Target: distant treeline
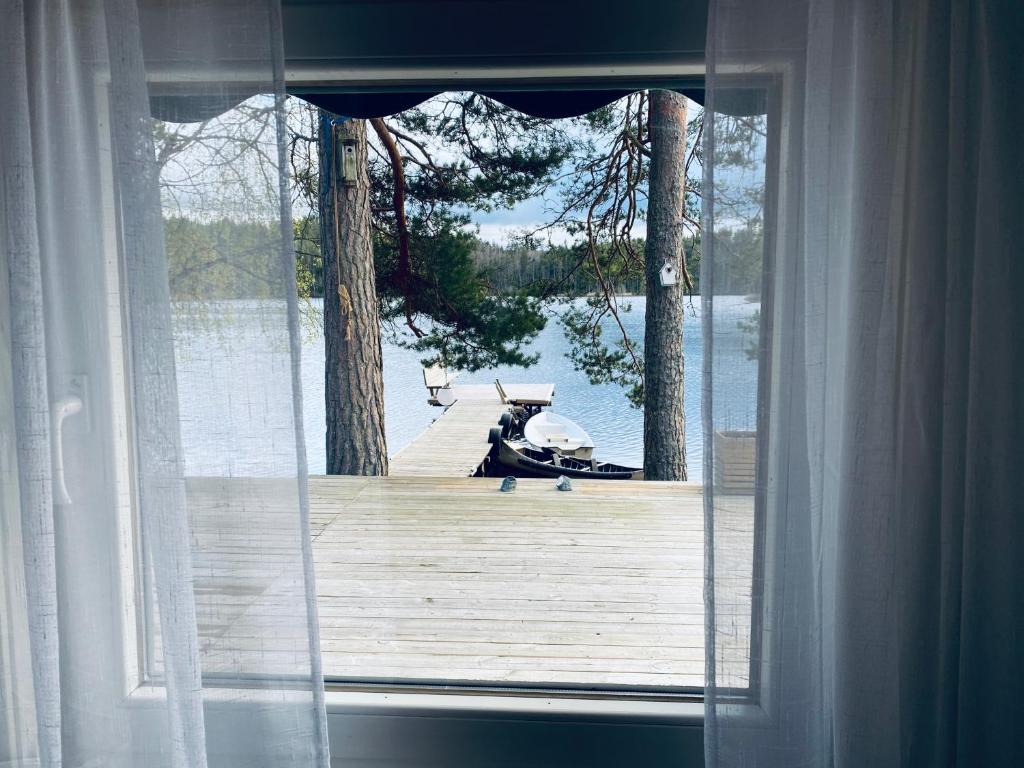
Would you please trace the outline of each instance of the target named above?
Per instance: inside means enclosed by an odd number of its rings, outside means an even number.
[[[174,300],[209,300],[229,298],[263,298],[280,295],[285,277],[274,254],[280,253],[280,231],[273,225],[227,221],[199,222],[182,218],[165,219],[169,280]],[[592,258],[583,244],[535,249],[496,245],[478,240],[471,254],[482,278],[496,294],[523,293],[535,296],[582,296],[601,292]],[[718,234],[719,270],[714,278],[717,293],[746,294],[760,292],[763,240],[760,228],[752,226]],[[304,219],[296,222],[294,241],[300,294],[311,297],[322,297],[322,262],[317,245],[315,221]],[[620,295],[642,295],[645,291],[641,270],[644,242],[638,239],[633,245],[639,263],[627,274],[615,274],[604,268],[603,275]],[[696,294],[700,291],[700,240],[695,238],[686,242],[686,260]],[[603,263],[602,253],[599,245],[598,260]]]
[[[474,258],[482,273],[497,292],[524,292],[534,295],[565,295],[580,296],[601,293],[601,287],[591,255],[584,244],[533,249],[509,247],[480,242],[474,250]],[[763,265],[763,234],[759,221],[744,226],[722,231],[716,235],[716,258],[715,291],[720,294],[743,295],[760,293]],[[643,295],[645,291],[643,271],[644,240],[638,239],[632,242],[634,260],[627,274],[616,273],[611,265],[621,264],[623,260],[607,258],[607,244],[598,245],[597,256],[604,277],[619,295]],[[687,269],[691,279],[694,294],[700,294],[701,241],[699,237],[687,239],[685,245]]]
[[[278,257],[281,252],[281,235],[278,227],[260,223],[243,223],[226,220],[199,222],[187,218],[172,217],[164,220],[164,227],[169,279],[172,299],[176,301],[203,301],[225,299],[256,299],[280,296],[284,286],[285,274]]]
[[[580,296],[600,293],[602,289],[591,255],[583,244],[568,246],[550,246],[544,249],[529,249],[503,246],[480,242],[474,252],[474,257],[482,273],[497,292],[525,292],[532,295],[563,295]],[[642,265],[644,256],[644,241],[638,239],[632,246],[637,259],[635,267],[627,274],[613,273],[606,255],[606,246],[598,246],[598,263],[602,265],[602,273],[618,295],[641,295],[645,293]],[[699,285],[699,241],[693,240],[686,244],[687,263],[696,291]]]
[[[280,260],[282,246],[280,229],[277,225],[254,222],[238,222],[225,219],[208,222],[202,222],[180,217],[164,218],[164,228],[171,298],[176,301],[206,301],[226,299],[256,299],[282,296],[287,277]],[[310,254],[309,223],[302,219],[295,227],[294,242],[298,288],[301,296],[322,296],[322,266],[317,248]]]

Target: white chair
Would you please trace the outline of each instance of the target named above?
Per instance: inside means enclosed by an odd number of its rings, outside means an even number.
[[[428,403],[432,405],[438,405],[442,404],[438,400],[438,391],[449,388],[455,377],[448,372],[446,368],[440,365],[435,365],[423,368],[424,383],[428,391]]]

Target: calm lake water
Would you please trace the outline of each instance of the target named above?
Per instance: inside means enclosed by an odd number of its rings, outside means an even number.
[[[188,475],[274,475],[294,471],[294,448],[291,438],[291,404],[272,395],[290,391],[287,343],[281,311],[263,307],[254,312],[251,305],[243,312],[227,313],[212,331],[205,323],[179,322],[176,331],[178,389],[182,407],[182,436]],[[548,324],[529,349],[540,354],[540,361],[531,368],[501,368],[460,375],[458,383],[493,384],[496,377],[507,383],[548,382],[555,384],[553,410],[582,425],[594,438],[597,458],[641,466],[643,453],[643,411],[631,407],[621,388],[615,384],[593,385],[565,357],[568,345],[558,318],[565,305],[553,307]],[[748,342],[738,324],[758,307],[740,297],[716,297],[716,375],[715,426],[733,429],[752,429],[755,417],[756,365],[743,350]],[[385,423],[389,454],[393,455],[420,434],[442,411],[427,404],[419,353],[386,342],[384,349]],[[683,329],[685,368],[685,412],[687,431],[687,459],[691,480],[701,480],[701,382],[702,378],[701,302],[697,296],[688,305]],[[325,472],[324,345],[322,335],[308,332],[304,341],[302,375],[305,430],[310,473]],[[624,325],[643,346],[644,298],[630,299],[632,310],[622,315]],[[615,338],[610,324],[605,338]]]

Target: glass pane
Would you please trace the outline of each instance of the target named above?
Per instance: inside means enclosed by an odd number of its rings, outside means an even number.
[[[277,169],[277,140],[274,97],[259,95],[208,121],[188,123],[155,122],[155,139],[160,175],[172,317],[177,400],[192,549],[193,585],[203,673],[208,678],[309,676],[308,621],[304,597],[298,467],[292,391],[287,294],[292,288],[282,257],[281,211]],[[164,666],[157,601],[147,577],[147,633],[151,675],[161,676]]]
[[[344,119],[292,98],[289,109],[296,256],[303,324],[302,390],[324,670],[331,680],[685,692],[700,688],[704,677],[704,447],[701,427],[705,308],[701,295],[701,107],[680,97],[655,119],[650,93],[633,94],[581,118],[535,119],[474,94],[446,94],[381,122]],[[212,135],[217,157],[202,142],[165,170],[169,247],[180,301],[176,332],[181,397],[194,405],[182,422],[193,509],[197,515],[236,515],[237,540],[198,545],[197,578],[238,594],[231,611],[221,603],[205,614],[211,670],[244,671],[245,649],[274,650],[281,627],[261,619],[261,602],[287,601],[290,587],[265,568],[249,568],[252,546],[244,521],[273,515],[290,504],[271,479],[287,472],[291,403],[252,398],[252,390],[287,374],[275,345],[288,343],[282,311],[262,293],[266,275],[252,273],[246,254],[270,244],[260,226],[260,200],[272,200],[245,160],[262,104],[242,104],[234,134],[215,123],[188,129]],[[743,256],[716,281],[715,321],[716,369],[730,384],[714,401],[715,426],[735,441],[737,458],[724,471],[741,541],[730,582],[747,601],[747,617],[737,615],[737,633],[748,638],[753,506],[750,448],[758,422],[758,325],[763,213],[756,180],[763,179],[764,141],[747,137],[747,155],[730,181],[737,197],[729,243]],[[652,221],[651,169],[660,152],[670,154],[681,184],[675,237],[651,270],[644,260]],[[669,481],[645,482],[645,407],[661,404],[648,421],[670,420],[687,472]],[[644,399],[644,354],[662,355],[659,371],[678,371],[679,409]],[[204,220],[202,197],[188,185],[224,160],[209,193],[238,203],[238,221]],[[672,291],[680,301],[664,350],[645,346],[653,307]],[[395,210],[396,156],[401,158],[404,229]],[[673,129],[675,144],[652,145],[653,132]],[[325,266],[323,237],[344,243]],[[499,491],[508,475],[516,476],[514,492]],[[324,167],[337,178],[335,186],[320,183]],[[572,491],[556,490],[559,477],[568,477]]]
[[[709,152],[714,167],[704,177],[713,201],[704,213],[712,231],[705,233],[709,244],[704,273],[705,396],[706,482],[710,485],[708,518],[714,529],[709,551],[715,610],[713,674],[717,688],[742,690],[755,686],[760,670],[751,664],[751,646],[760,642],[760,603],[763,586],[762,563],[757,555],[763,544],[755,545],[763,523],[763,478],[760,458],[769,438],[768,374],[771,357],[771,247],[766,234],[766,165],[769,145],[767,116],[760,113],[764,99],[762,90],[747,89],[721,93],[718,112],[708,116]]]

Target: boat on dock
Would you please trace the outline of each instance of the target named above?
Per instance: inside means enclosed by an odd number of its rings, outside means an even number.
[[[643,469],[599,461],[592,458],[582,459],[560,454],[555,451],[537,448],[524,438],[502,437],[502,427],[491,428],[489,438],[492,448],[491,470],[499,474],[510,474],[521,477],[555,478],[564,476],[575,479],[643,480]]]
[[[566,417],[549,411],[541,411],[527,420],[523,428],[523,436],[534,448],[550,451],[563,457],[570,457],[588,461],[593,455],[594,442],[584,429]]]
[[[526,418],[513,412],[502,413],[497,427],[491,427],[488,438],[491,448],[488,464],[490,475],[511,474],[519,477],[554,478],[562,476],[578,479],[643,480],[643,469],[593,459],[594,443],[585,430],[567,418],[548,411],[542,411]]]

